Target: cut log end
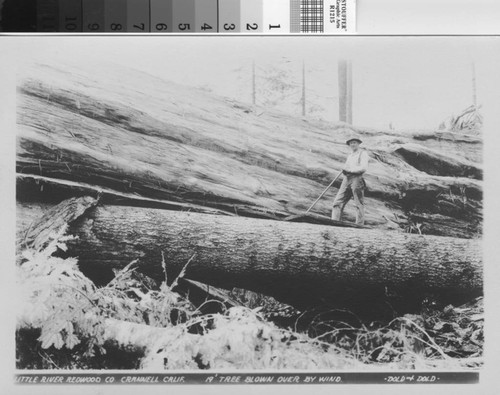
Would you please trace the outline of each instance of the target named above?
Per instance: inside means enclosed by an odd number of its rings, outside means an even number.
[[[27,247],[33,248],[37,250],[43,248],[50,240],[52,235],[60,233],[62,229],[80,217],[89,209],[97,205],[98,199],[88,196],[84,196],[77,198],[72,198],[64,201],[50,209],[37,221],[33,222],[26,232],[24,239]]]

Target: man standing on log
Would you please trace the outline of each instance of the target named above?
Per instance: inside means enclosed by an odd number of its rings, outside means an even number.
[[[345,143],[353,150],[348,156],[342,171],[344,175],[343,181],[333,203],[332,218],[334,220],[340,221],[345,206],[352,196],[356,207],[356,224],[364,225],[364,216],[365,212],[364,201],[364,192],[366,185],[362,175],[367,171],[369,159],[368,153],[364,150],[360,148],[361,140],[357,137],[351,137]]]

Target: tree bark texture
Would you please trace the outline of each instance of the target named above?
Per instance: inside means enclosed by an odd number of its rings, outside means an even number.
[[[131,75],[126,85],[112,75],[104,83],[87,74],[83,84],[77,75],[61,74],[61,70],[45,68],[42,74],[38,69],[32,77],[20,83],[18,99],[17,136],[17,173],[84,184],[121,194],[134,195],[153,200],[208,207],[243,216],[280,217],[304,212],[342,167],[349,150],[345,143],[345,138],[354,131],[360,134],[371,159],[366,178],[366,224],[383,228],[389,226],[387,218],[410,224],[414,219],[423,222],[426,234],[473,238],[482,232],[482,169],[474,164],[482,162],[482,141],[478,137],[447,132],[409,133],[354,128],[348,125],[303,119],[263,108],[253,109],[240,103],[198,90],[154,79],[144,74]],[[313,209],[316,214],[329,216],[336,191],[341,184],[339,179]],[[353,223],[355,212],[351,202],[345,209],[345,218]],[[52,203],[58,203],[62,187],[60,183],[54,191]],[[18,200],[28,200],[32,191],[18,193]]]
[[[416,235],[386,231],[346,228],[235,217],[120,206],[98,207],[90,210],[71,225],[69,233],[78,236],[77,240],[69,242],[69,255],[78,257],[81,270],[98,283],[105,283],[113,277],[112,269],[122,268],[132,260],[138,259],[139,270],[151,277],[162,280],[164,275],[161,263],[164,254],[170,279],[175,277],[192,256],[197,254],[188,267],[185,277],[221,288],[242,288],[272,296],[281,301],[302,309],[319,305],[356,308],[384,300],[401,311],[413,308],[430,294],[448,301],[460,302],[483,293],[481,244],[478,240]]]
[[[85,211],[98,204],[98,200],[89,196],[85,196],[78,198],[72,198],[64,201],[48,210],[40,219],[31,223],[25,234],[24,240],[27,246],[37,250],[43,248],[47,243],[51,241],[51,237],[61,231],[63,227],[74,221],[85,213]]]

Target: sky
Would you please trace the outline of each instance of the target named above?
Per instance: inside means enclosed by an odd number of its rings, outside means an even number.
[[[306,68],[307,98],[324,109],[318,115],[327,121],[338,122],[337,66],[339,59],[350,59],[353,66],[353,123],[357,126],[387,129],[391,123],[395,129],[436,129],[440,123],[452,115],[456,115],[472,104],[472,63],[475,63],[478,104],[485,104],[491,93],[493,78],[498,81],[496,65],[500,56],[492,54],[491,41],[496,40],[497,50],[499,37],[269,37],[185,37],[180,36],[162,37],[20,37],[16,38],[16,59],[18,63],[31,62],[53,63],[59,65],[72,64],[85,69],[95,69],[106,62],[134,68],[177,83],[209,89],[215,93],[251,103],[251,62],[257,63],[257,84],[263,84],[266,72],[272,68],[282,68],[288,71],[290,80],[297,84],[297,94],[292,96],[287,110],[299,112],[301,75],[303,61]]]

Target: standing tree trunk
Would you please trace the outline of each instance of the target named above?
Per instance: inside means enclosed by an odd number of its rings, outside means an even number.
[[[340,60],[338,64],[338,75],[339,97],[339,120],[348,124],[352,124],[352,62],[345,60]]]

